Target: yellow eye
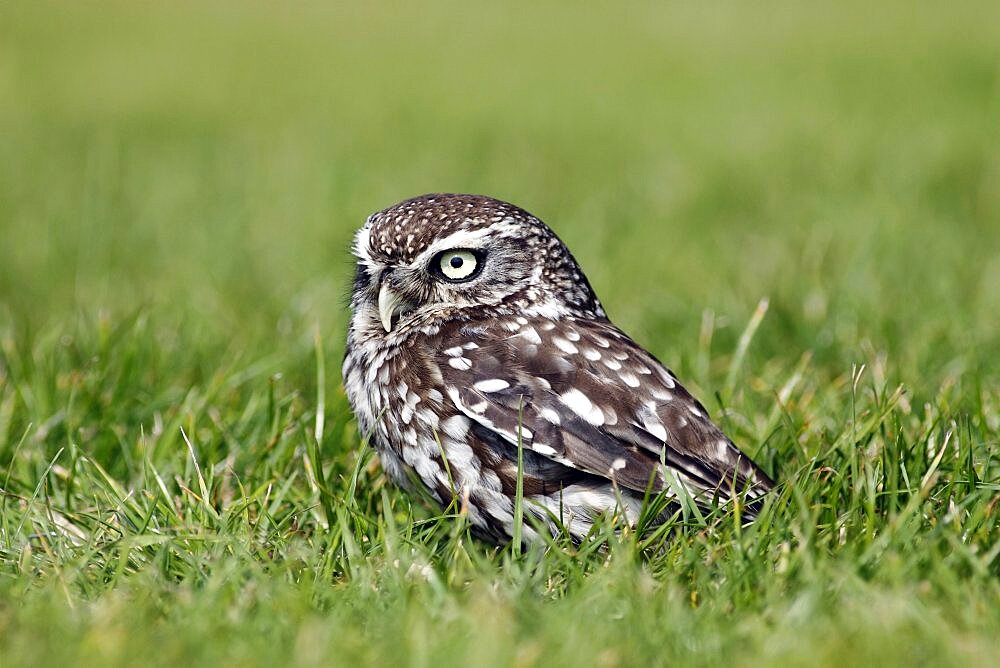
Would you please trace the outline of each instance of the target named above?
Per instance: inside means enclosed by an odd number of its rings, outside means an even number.
[[[453,280],[462,280],[468,278],[474,274],[477,267],[478,261],[475,255],[471,252],[467,250],[453,250],[442,253],[439,257],[439,267],[442,274],[447,278]]]

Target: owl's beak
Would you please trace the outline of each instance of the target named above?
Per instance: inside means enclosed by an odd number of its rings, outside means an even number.
[[[383,284],[380,289],[378,299],[378,308],[380,320],[386,332],[391,332],[394,317],[411,306],[402,295],[392,289],[388,285]]]

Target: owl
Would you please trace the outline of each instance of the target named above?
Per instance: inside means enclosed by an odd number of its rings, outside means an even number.
[[[612,323],[570,251],[544,222],[514,205],[483,196],[434,194],[410,199],[370,216],[352,244],[356,265],[343,374],[345,388],[361,432],[371,440],[389,477],[402,486],[420,485],[443,505],[459,499],[476,534],[501,544],[514,536],[516,489],[521,480],[524,541],[538,540],[538,531],[567,531],[577,540],[585,538],[598,517],[609,514],[635,524],[646,498],[659,494],[676,501],[679,495],[700,505],[740,502],[744,518],[752,518],[773,482],[712,423],[706,410],[664,365]]]

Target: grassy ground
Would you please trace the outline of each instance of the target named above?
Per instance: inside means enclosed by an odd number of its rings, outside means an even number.
[[[400,662],[415,665],[839,665],[853,663],[990,665],[1000,653],[1000,98],[1000,13],[995,5],[838,4],[837,10],[771,3],[722,3],[709,8],[600,5],[590,9],[441,4],[332,11],[311,5],[29,3],[0,7],[0,664],[259,665]],[[389,488],[357,433],[340,386],[350,234],[369,212],[416,193],[441,190],[483,192],[520,203],[551,223],[575,251],[616,321],[673,367],[743,446],[783,483],[757,525],[741,530],[731,516],[679,517],[656,535],[615,534],[610,524],[580,549],[561,541],[520,555],[469,540],[463,521]]]

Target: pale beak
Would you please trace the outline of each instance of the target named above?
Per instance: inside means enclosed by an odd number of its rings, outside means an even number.
[[[380,289],[378,299],[378,307],[380,320],[386,332],[392,331],[392,323],[393,317],[409,306],[404,297],[383,283]]]

